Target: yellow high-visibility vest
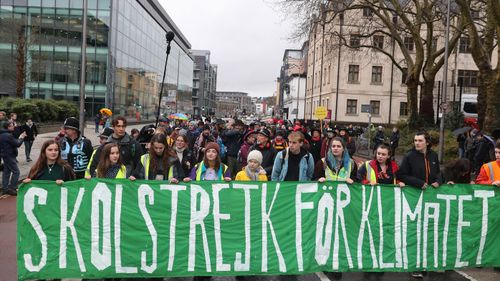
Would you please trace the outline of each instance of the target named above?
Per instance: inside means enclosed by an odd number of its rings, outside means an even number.
[[[198,181],[202,180],[201,175],[202,177],[202,172],[204,164],[202,163],[204,162],[201,162],[197,165],[196,178],[195,180]],[[218,175],[218,179],[216,180],[223,180],[224,176],[228,168],[225,164],[221,163],[222,167],[221,167],[223,170],[221,175]],[[218,170],[217,172],[219,172]]]
[[[150,157],[150,155],[149,154],[145,154],[141,156],[141,163],[143,166],[145,170],[145,178],[147,181],[149,175]],[[173,166],[169,167],[168,176],[167,180],[171,180],[173,177]]]
[[[353,166],[352,160],[349,160],[349,168],[348,166],[346,171],[346,167],[342,167],[339,171],[338,174],[331,170],[326,163],[326,162],[325,158],[322,158],[322,161],[325,168],[325,177],[327,181],[346,181],[350,176],[352,169],[352,164]]]

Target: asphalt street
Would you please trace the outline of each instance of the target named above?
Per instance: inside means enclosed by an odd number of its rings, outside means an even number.
[[[490,268],[482,268],[480,269],[466,269],[458,271],[436,272],[428,273],[421,279],[412,278],[408,273],[385,273],[377,279],[373,279],[363,273],[345,273],[339,278],[329,273],[318,273],[298,276],[297,281],[303,281],[356,280],[362,281],[367,280],[393,281],[408,280],[441,281],[439,280],[462,281],[470,280],[473,281],[496,281],[500,280],[500,273]],[[0,281],[17,281],[16,233],[16,197],[8,196],[0,196]],[[33,160],[36,160],[40,151],[41,144],[46,140],[54,137],[58,133],[54,132],[40,135],[34,143],[32,154]],[[21,173],[21,178],[27,174],[33,162],[27,163],[24,156],[24,147],[20,148],[19,162]],[[286,277],[276,278],[257,276],[243,278],[246,280],[267,281],[274,280],[291,280]],[[97,135],[93,131],[93,125],[85,132],[91,140],[93,144],[97,144]],[[227,281],[240,280],[233,277],[212,277],[211,281]],[[165,281],[187,281],[192,280],[192,278],[165,278]],[[143,125],[136,125],[127,127],[127,132],[134,128],[139,128]],[[66,281],[78,281],[82,279],[63,279]],[[359,162],[363,159],[355,159]],[[130,281],[135,279],[126,279]]]

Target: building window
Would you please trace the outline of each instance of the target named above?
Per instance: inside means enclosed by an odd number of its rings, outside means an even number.
[[[458,84],[464,87],[477,87],[477,81],[478,71],[468,70],[458,70]]]
[[[408,106],[407,102],[400,102],[400,116],[408,116]]]
[[[378,35],[374,35],[373,38],[373,46],[376,48],[383,49],[384,47],[384,36]]]
[[[353,47],[360,47],[360,36],[355,34],[352,34],[350,37],[350,46]]]
[[[347,107],[346,114],[357,114],[357,100],[348,99],[347,102]]]
[[[373,115],[380,115],[380,101],[370,101],[371,110]]]
[[[459,53],[471,53],[471,49],[470,42],[469,38],[464,36],[465,37],[461,37],[459,41]]]
[[[408,68],[403,68],[402,73],[402,78],[401,83],[402,85],[406,85],[406,81],[408,76],[407,72],[408,74]]]
[[[373,12],[370,8],[364,7],[363,10],[363,17],[371,17],[373,16]]]
[[[414,41],[412,37],[405,37],[404,40],[404,44],[406,49],[411,52],[412,51],[414,51]]]
[[[372,78],[371,82],[375,84],[381,84],[382,82],[382,66],[373,66],[372,69]]]
[[[351,83],[359,83],[359,65],[349,65],[348,82]]]

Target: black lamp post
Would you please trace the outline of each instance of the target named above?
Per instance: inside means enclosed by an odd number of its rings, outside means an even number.
[[[175,35],[173,32],[170,31],[166,33],[166,39],[167,43],[166,56],[165,62],[163,75],[162,82],[160,87],[160,91],[158,107],[157,111],[156,122],[155,126],[158,127],[158,124],[160,113],[162,96],[164,83],[165,78],[166,74],[166,70],[171,47],[170,45],[172,40],[174,39]]]

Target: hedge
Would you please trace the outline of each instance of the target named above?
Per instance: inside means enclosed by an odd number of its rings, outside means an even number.
[[[63,100],[57,100],[29,99],[9,98],[0,99],[0,111],[6,111],[7,116],[11,113],[16,113],[19,120],[23,121],[31,117],[34,122],[59,122],[63,121],[68,117],[78,117],[79,111],[76,104]]]

